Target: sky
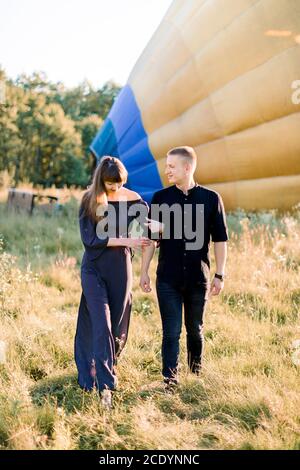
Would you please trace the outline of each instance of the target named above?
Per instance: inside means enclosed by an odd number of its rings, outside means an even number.
[[[35,71],[43,71],[52,82],[62,81],[67,87],[75,86],[87,79],[97,88],[102,86],[106,81],[111,80],[122,86],[126,83],[128,77],[134,65],[171,4],[173,0],[6,0],[0,0],[0,65],[6,72],[7,76],[14,79],[22,73],[31,74]]]

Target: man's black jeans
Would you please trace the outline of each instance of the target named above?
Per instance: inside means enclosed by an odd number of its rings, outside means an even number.
[[[163,331],[162,352],[162,373],[165,378],[177,379],[179,351],[179,343],[182,326],[182,307],[184,304],[184,315],[187,338],[187,344],[188,364],[191,371],[197,374],[200,372],[204,340],[203,331],[203,319],[208,297],[208,288],[202,285],[180,287],[176,287],[164,281],[157,279],[156,286],[158,300],[162,322]]]

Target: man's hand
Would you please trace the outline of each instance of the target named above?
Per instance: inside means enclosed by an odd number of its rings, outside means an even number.
[[[151,281],[149,276],[148,273],[144,272],[146,273],[142,273],[140,279],[140,286],[143,292],[148,293],[152,291],[151,285]]]
[[[223,290],[224,286],[224,281],[222,281],[219,279],[215,277],[214,277],[211,284],[209,295],[209,296],[213,295],[211,296],[219,295],[219,293]]]
[[[164,229],[164,224],[159,222],[152,219],[146,218],[147,222],[143,224],[146,226],[150,229],[151,233],[158,233],[156,232],[162,233]]]

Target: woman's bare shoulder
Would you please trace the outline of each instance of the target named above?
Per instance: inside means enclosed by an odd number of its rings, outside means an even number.
[[[130,190],[126,188],[122,188],[123,192],[123,194],[126,198],[127,200],[131,201],[141,199],[141,197],[137,192]]]

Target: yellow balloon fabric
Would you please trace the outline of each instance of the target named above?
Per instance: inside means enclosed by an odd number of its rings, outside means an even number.
[[[164,173],[166,152],[172,147],[184,145],[194,146],[198,157],[196,176],[198,182],[218,191],[222,196],[227,210],[242,208],[249,210],[276,208],[287,209],[300,202],[300,103],[292,98],[300,76],[300,0],[175,0],[172,4],[132,71],[128,81],[140,111],[150,150],[156,162],[162,183],[167,185]]]

